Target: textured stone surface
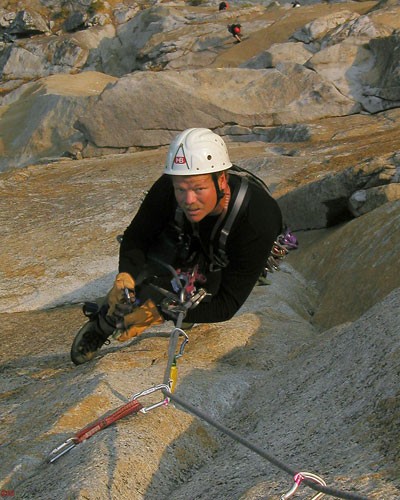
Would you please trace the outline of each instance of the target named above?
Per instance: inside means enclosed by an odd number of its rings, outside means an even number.
[[[235,125],[249,128],[288,125],[320,120],[325,117],[350,115],[365,109],[372,113],[397,106],[397,41],[393,23],[383,24],[385,17],[378,18],[378,10],[371,11],[373,18],[363,15],[377,4],[372,2],[307,6],[292,10],[284,6],[246,6],[220,14],[210,6],[201,9],[184,5],[157,5],[141,10],[125,23],[111,22],[111,4],[106,8],[110,23],[99,23],[74,33],[61,32],[4,42],[0,58],[3,79],[0,89],[4,95],[0,109],[0,128],[8,130],[0,169],[36,163],[49,156],[75,155],[75,142],[83,142],[85,156],[117,152],[121,149],[156,147],[167,144],[175,131],[195,124],[213,128]],[[64,87],[69,87],[76,73],[89,74],[89,70],[106,73],[119,79],[115,86],[109,86],[97,100],[78,91],[79,99],[72,96],[65,102],[52,95],[36,95],[39,102],[25,101],[25,92],[18,87],[23,80],[38,80],[35,84],[46,86],[47,75],[65,73]],[[234,44],[225,26],[240,15],[245,37],[241,44]],[[312,33],[307,47],[314,56],[308,62],[307,51],[292,36],[300,30]],[[42,141],[28,132],[33,129],[48,137]],[[81,107],[79,123],[70,107]],[[25,128],[17,126],[22,108]],[[44,103],[47,113],[36,112]],[[91,84],[80,79],[83,90]],[[9,101],[20,102],[10,109]],[[262,63],[267,55],[271,62]],[[348,23],[359,23],[358,29]],[[380,6],[387,14],[388,7]],[[260,68],[251,70],[245,66]]]
[[[3,151],[15,149],[16,159],[33,153],[26,149],[45,142],[47,149],[37,153],[35,165],[9,169],[0,174],[0,302],[1,440],[0,491],[24,499],[204,499],[277,500],[292,486],[294,478],[174,404],[126,418],[88,440],[51,465],[45,463],[46,456],[56,446],[95,419],[120,406],[135,393],[162,382],[167,359],[168,336],[173,325],[166,323],[125,344],[112,342],[89,364],[74,368],[69,357],[71,342],[84,319],[79,302],[105,295],[116,274],[118,247],[115,237],[122,232],[138,208],[143,195],[161,171],[167,148],[136,151],[134,146],[114,147],[103,134],[105,147],[95,147],[74,127],[76,102],[94,99],[118,80],[111,76],[88,73],[80,75],[57,75],[21,86],[2,98],[0,125]],[[270,286],[256,287],[247,302],[230,322],[193,327],[184,355],[178,362],[179,374],[176,394],[298,472],[303,469],[321,475],[329,486],[376,500],[396,500],[400,497],[398,432],[400,421],[399,277],[397,271],[400,254],[400,202],[393,199],[400,181],[398,108],[373,115],[360,114],[272,126],[238,121],[214,125],[227,139],[232,160],[260,175],[270,186],[294,229],[321,228],[315,231],[295,231],[301,244],[270,278]],[[234,68],[276,43],[286,42],[294,31],[324,13],[343,10],[342,4],[318,4],[297,9],[272,7],[257,20],[266,23],[261,28],[252,17],[257,10],[252,8],[243,22],[258,28],[242,43],[215,54],[214,67]],[[157,57],[156,42],[170,54],[174,23],[189,19],[186,6],[168,18],[163,7],[139,21],[163,35],[138,40]],[[225,26],[235,10],[219,16],[212,6],[189,11],[197,21],[185,27],[186,35],[205,20]],[[206,112],[219,106],[215,94],[206,99],[208,81],[184,77],[186,87],[191,83]],[[398,3],[384,2],[369,15],[395,28]],[[56,160],[57,153],[49,145],[61,130],[72,136],[67,150],[72,159]],[[91,56],[97,63],[117,64],[106,40]],[[119,24],[119,37],[130,40],[127,25],[141,33],[138,19]],[[365,13],[374,2],[352,2],[345,9]],[[151,135],[166,144],[174,131],[168,127]],[[288,79],[308,72],[294,72],[277,60],[276,65]],[[365,203],[351,214],[351,203],[365,193]],[[143,404],[159,401],[160,393],[142,399]],[[239,117],[246,99],[241,95],[236,112]],[[27,147],[14,135],[18,124]],[[309,498],[311,493],[303,484],[299,495]],[[389,64],[389,75],[396,75],[396,67]],[[128,113],[119,107],[122,123]],[[226,104],[235,109],[232,95]],[[27,121],[28,109],[37,110]],[[239,83],[227,80],[227,89]],[[162,79],[149,73],[149,81]],[[169,81],[178,84],[173,71]],[[245,91],[253,92],[250,79]],[[237,70],[220,74],[238,75]],[[40,3],[54,6],[54,0]],[[53,113],[53,120],[42,119]]]

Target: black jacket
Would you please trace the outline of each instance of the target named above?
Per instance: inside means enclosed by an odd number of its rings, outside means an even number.
[[[204,267],[201,269],[207,277],[206,289],[213,292],[212,301],[203,302],[188,312],[185,321],[200,323],[218,322],[230,319],[242,305],[249,295],[265,265],[275,239],[282,229],[282,219],[280,210],[276,202],[266,191],[250,182],[249,187],[242,207],[230,231],[226,244],[226,252],[229,262],[226,267],[217,272],[212,272]],[[160,244],[160,236],[174,219],[177,206],[171,181],[168,176],[162,175],[150,189],[132,222],[125,231],[120,249],[119,272],[129,272],[136,280],[148,263],[148,253]],[[198,231],[202,248],[208,250],[212,231],[218,216],[208,216],[198,223]],[[233,194],[240,180],[236,175],[229,175],[229,185]],[[193,227],[185,218],[184,233],[193,240]],[[234,203],[234,196],[232,196],[225,219],[228,217]]]

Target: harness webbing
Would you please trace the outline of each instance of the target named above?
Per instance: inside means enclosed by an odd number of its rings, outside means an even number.
[[[242,176],[240,185],[239,190],[234,201],[234,204],[225,224],[221,230],[219,241],[219,247],[223,252],[225,249],[227,238],[234,222],[241,208],[246,194],[248,189],[248,180]]]

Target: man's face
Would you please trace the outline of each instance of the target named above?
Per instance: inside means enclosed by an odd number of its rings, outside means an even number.
[[[188,220],[192,222],[198,222],[208,215],[218,213],[217,202],[217,194],[213,179],[211,174],[202,174],[204,175],[181,176],[173,176],[172,179],[175,196],[178,204],[183,210]],[[217,179],[221,190],[226,186],[226,181],[225,172]]]

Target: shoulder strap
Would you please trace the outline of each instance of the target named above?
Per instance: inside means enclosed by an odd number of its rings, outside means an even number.
[[[218,242],[217,251],[214,251],[213,241],[210,241],[210,270],[213,271],[227,266],[229,261],[226,255],[225,248],[228,236],[235,220],[243,204],[248,188],[248,181],[245,177],[241,177],[240,184],[235,188],[234,197],[234,203],[231,211],[224,225],[221,230]]]
[[[226,256],[225,249],[226,243],[231,229],[239,213],[244,201],[248,189],[249,183],[248,179],[244,176],[240,176],[240,182],[235,188],[232,199],[233,199],[233,207],[227,218],[227,219],[220,232],[218,243],[215,251],[213,241],[221,221],[217,221],[217,222],[213,229],[209,247],[208,257],[210,261],[210,270],[213,271],[227,266],[228,260]],[[177,227],[183,229],[183,221],[184,217],[182,209],[178,207],[175,212],[174,223]],[[200,241],[197,224],[192,223],[193,234],[198,237]],[[203,249],[207,255],[204,247]]]
[[[234,201],[234,204],[232,209],[223,228],[221,230],[219,241],[219,246],[223,251],[225,248],[227,239],[233,224],[239,212],[243,202],[248,189],[248,181],[244,176],[241,179],[239,190]]]

